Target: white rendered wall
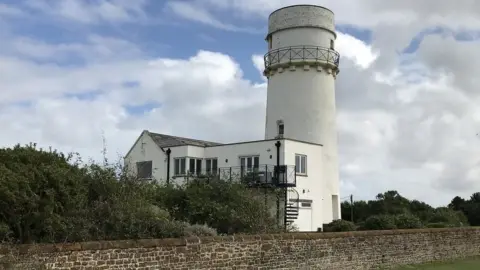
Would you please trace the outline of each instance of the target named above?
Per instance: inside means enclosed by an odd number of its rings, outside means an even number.
[[[310,45],[317,46],[321,46],[326,48],[330,48],[330,40],[335,40],[335,35],[331,32],[326,30],[315,28],[290,28],[292,29],[287,29],[277,32],[272,35],[272,49],[276,49],[281,48],[292,46],[306,46]]]
[[[325,208],[330,214],[324,216],[324,222],[331,221],[332,213],[332,195],[339,195],[338,151],[337,146],[335,83],[336,74],[333,65],[319,63],[312,60],[301,60],[292,65],[290,63],[290,54],[280,54],[276,61],[281,63],[266,71],[268,81],[266,123],[265,139],[275,138],[278,134],[278,120],[282,120],[284,125],[284,137],[323,145],[323,158],[316,164],[312,164],[310,168],[317,166],[323,168],[323,175],[325,191],[331,194],[324,194],[324,204],[327,205],[327,196],[329,203]],[[317,6],[299,5],[276,10],[269,18],[269,36],[266,40],[271,40],[273,50],[295,46],[320,46],[325,50],[329,49],[331,40],[335,40],[334,27],[334,17],[331,11]],[[336,213],[340,213],[340,201],[335,203],[338,210]]]
[[[315,231],[319,228],[322,228],[325,221],[331,219],[331,205],[325,200],[327,195],[331,192],[326,185],[323,175],[322,161],[323,157],[323,150],[321,145],[312,144],[286,140],[284,152],[286,164],[291,164],[295,165],[295,157],[297,154],[304,155],[307,157],[306,175],[297,175],[296,180],[296,189],[299,195],[299,199],[313,200],[311,208],[312,218],[310,223],[301,223],[308,220],[301,217],[294,223],[301,231],[308,230],[305,228]],[[308,211],[301,211],[300,216],[303,212],[308,214]]]
[[[235,167],[240,166],[240,157],[249,156],[259,156],[259,164],[264,165],[276,165],[276,160],[277,152],[275,144],[278,140],[271,140],[267,141],[263,141],[234,144],[230,144],[205,148],[205,158],[218,158],[218,168],[227,167]],[[283,155],[284,140],[279,141],[283,144],[280,148],[280,164],[284,164]]]
[[[164,173],[166,170],[165,160],[167,155],[161,151],[161,150],[155,143],[148,134],[148,132],[142,132],[142,133],[136,142],[133,146],[131,150],[125,157],[124,161],[124,165],[128,168],[130,173],[136,176],[137,170],[136,163],[143,161],[152,161],[152,175],[154,179],[161,181],[166,179],[166,173]]]

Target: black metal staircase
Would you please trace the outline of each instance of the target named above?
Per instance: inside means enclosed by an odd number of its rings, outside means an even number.
[[[298,217],[299,213],[299,195],[297,191],[293,188],[290,188],[285,190],[286,194],[286,198],[287,200],[285,206],[285,221],[287,226],[292,224]]]

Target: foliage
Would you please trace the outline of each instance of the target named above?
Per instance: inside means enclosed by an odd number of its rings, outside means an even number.
[[[433,214],[429,220],[430,223],[444,223],[449,224],[456,227],[461,227],[467,225],[468,225],[468,220],[464,213],[460,211],[456,211],[452,209],[445,207],[440,207],[434,210]]]
[[[355,231],[356,229],[356,225],[352,222],[340,219],[336,220],[335,220],[328,224],[325,224],[324,227],[324,231],[327,232],[340,232]]]
[[[395,217],[391,215],[387,215],[383,214],[384,215],[375,215],[371,216],[366,219],[364,224],[363,227],[368,230],[390,230],[395,229],[397,228],[395,222]]]
[[[166,191],[162,191],[158,202],[159,206],[163,206],[167,209],[173,209],[170,213],[175,219],[180,220],[194,224],[205,224],[215,229],[222,234],[270,232],[277,226],[275,218],[270,214],[270,210],[265,205],[262,193],[255,190],[245,188],[242,184],[234,183],[218,180],[212,180],[208,181],[191,181],[182,186],[176,187],[172,193],[172,187],[166,187]]]
[[[441,207],[435,208],[424,202],[416,200],[409,200],[401,195],[396,191],[388,191],[382,194],[378,194],[374,200],[364,201],[356,201],[352,204],[346,201],[342,203],[342,219],[348,220],[352,219],[351,214],[353,206],[353,219],[360,229],[366,229],[365,224],[367,219],[372,216],[387,215],[394,217],[397,228],[421,228],[422,224],[426,226],[440,226],[445,227],[476,226],[480,226],[480,193],[475,193],[467,200],[457,196],[453,198],[448,207]]]
[[[428,228],[445,228],[454,227],[452,226],[454,225],[443,222],[439,222],[435,223],[429,223],[425,226]]]
[[[277,231],[275,220],[255,192],[241,185],[224,182],[207,182],[194,181],[183,186],[162,186],[153,182],[130,177],[122,166],[105,162],[101,165],[91,162],[85,164],[77,154],[66,155],[56,151],[39,149],[33,144],[0,149],[0,241],[10,240],[19,243],[63,242],[101,240],[176,237],[187,235],[197,236],[214,235],[218,233],[255,233]]]
[[[185,228],[185,236],[193,237],[194,236],[198,237],[205,236],[217,236],[217,231],[214,229],[206,225],[200,225],[196,224],[194,225],[187,225]]]
[[[396,228],[401,229],[413,229],[422,228],[423,226],[422,222],[419,217],[409,213],[405,213],[407,214],[401,214],[394,216],[394,220]]]

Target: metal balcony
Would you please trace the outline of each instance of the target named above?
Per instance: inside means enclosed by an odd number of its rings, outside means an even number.
[[[186,179],[219,179],[225,181],[242,183],[250,187],[296,187],[296,177],[295,166],[291,165],[281,165],[278,167],[275,165],[260,165],[257,167],[244,167],[240,166],[228,167],[223,167],[216,170],[203,171],[194,173],[187,173]]]
[[[330,64],[333,68],[338,69],[340,60],[340,54],[334,50],[325,47],[317,46],[292,46],[290,47],[285,47],[277,49],[271,50],[267,53],[264,57],[265,72],[273,68],[278,65],[284,64],[299,63],[317,63]]]

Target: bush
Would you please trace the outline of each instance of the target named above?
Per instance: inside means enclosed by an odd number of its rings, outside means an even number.
[[[184,232],[185,236],[190,237],[194,237],[194,236],[198,237],[205,236],[217,236],[217,231],[213,228],[209,227],[206,225],[200,225],[197,224],[193,225],[187,225],[184,230]]]
[[[468,226],[468,222],[467,218],[463,212],[453,210],[449,208],[444,207],[440,207],[436,209],[435,210],[431,217],[429,221],[429,223],[442,223],[449,224],[451,228],[452,227],[457,227]]]
[[[363,226],[365,230],[389,230],[396,229],[395,220],[393,216],[389,215],[375,215],[367,218]]]
[[[411,214],[398,214],[400,215],[396,215],[394,219],[396,227],[399,229],[413,229],[422,228],[423,226],[422,222],[421,221],[418,217]]]
[[[268,206],[265,205],[265,195],[262,191],[259,195],[257,190],[247,188],[240,184],[216,180],[204,181],[192,181],[182,186],[174,188],[173,192],[171,187],[164,187],[170,191],[167,192],[160,188],[157,202],[160,206],[168,209],[173,218],[192,224],[205,224],[210,227],[216,229],[218,233],[222,234],[251,233],[266,233],[278,231],[277,222]]]
[[[289,232],[298,232],[299,230],[298,226],[293,223],[289,224],[288,223],[286,231]]]
[[[221,181],[194,181],[183,186],[163,185],[134,178],[119,163],[111,164],[107,161],[103,164],[83,163],[79,157],[75,160],[75,155],[65,155],[55,151],[38,149],[32,144],[24,147],[18,145],[13,148],[0,149],[0,241],[10,241],[20,243],[41,243],[131,239],[213,235],[239,233],[266,233],[278,231],[279,227],[275,218],[276,211],[269,205],[265,205],[265,201],[275,204],[275,193],[267,201],[264,193],[238,184]]]
[[[353,223],[352,222],[340,219],[336,220],[335,220],[330,223],[324,225],[324,231],[327,232],[338,232],[355,231],[356,229],[356,225]]]
[[[7,223],[0,222],[0,242],[8,240],[12,233]]]
[[[435,223],[428,223],[426,227],[429,228],[449,228],[454,227],[453,225],[443,222],[439,222]]]

